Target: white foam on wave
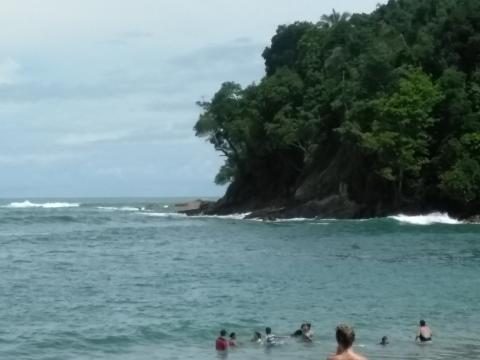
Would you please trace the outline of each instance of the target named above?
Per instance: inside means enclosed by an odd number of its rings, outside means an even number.
[[[403,223],[407,223],[417,225],[445,224],[451,224],[453,225],[458,224],[462,224],[462,222],[456,219],[452,218],[446,213],[435,212],[430,214],[422,215],[416,215],[412,216],[401,214],[388,217]]]
[[[204,218],[221,219],[240,220],[244,220],[247,216],[251,214],[251,212],[246,212],[248,213],[243,213],[224,215],[197,215],[191,216],[189,217],[196,218]]]
[[[100,206],[96,209],[111,211],[137,211],[144,210],[144,208],[138,208],[126,206],[120,207],[112,207],[104,206]]]
[[[5,206],[5,207],[12,208],[63,208],[78,207],[81,205],[78,203],[56,202],[38,203],[33,203],[27,200],[26,201],[20,202],[13,202]]]
[[[277,219],[272,221],[279,222],[300,222],[315,221],[315,219],[313,218],[288,218],[284,219]]]
[[[138,214],[153,217],[162,217],[166,218],[173,217],[187,217],[187,215],[179,213],[171,212],[162,213],[154,212],[141,212]]]
[[[192,215],[190,216],[185,214],[173,212],[141,212],[138,214],[153,217],[179,217],[186,218],[203,219],[207,218],[212,219],[221,219],[242,220],[251,213],[246,213],[226,215]]]

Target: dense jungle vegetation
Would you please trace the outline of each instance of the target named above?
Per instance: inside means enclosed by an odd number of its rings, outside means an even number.
[[[480,210],[480,0],[390,0],[388,4],[380,6],[371,14],[342,14],[335,12],[322,16],[318,23],[300,22],[279,26],[268,47],[264,51],[265,75],[260,81],[244,88],[233,82],[225,82],[209,102],[198,102],[203,110],[194,129],[197,136],[205,137],[226,159],[215,180],[219,184],[230,184],[222,203],[232,206],[248,204],[254,208],[271,204],[296,203],[322,198],[341,192],[365,208],[362,215],[378,215],[404,209],[438,209],[464,214],[472,214]]]

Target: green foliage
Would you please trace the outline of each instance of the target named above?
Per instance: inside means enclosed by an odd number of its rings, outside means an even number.
[[[401,206],[403,202],[423,202],[426,193],[433,194],[433,200],[449,199],[461,204],[480,203],[480,69],[480,3],[476,0],[391,0],[371,14],[340,14],[334,11],[315,24],[302,22],[279,26],[270,46],[263,52],[267,74],[262,80],[243,89],[237,83],[225,82],[210,102],[199,103],[203,110],[195,127],[196,135],[206,137],[227,159],[216,178],[217,183],[252,184],[252,196],[264,196],[266,187],[282,194],[292,194],[299,183],[311,174],[330,169],[329,182],[341,179],[349,185],[350,195],[362,202],[374,198],[384,206]],[[356,160],[352,164],[336,163],[345,159],[346,148]],[[334,189],[339,184],[325,184]],[[382,189],[380,194],[371,189]]]
[[[223,164],[225,165],[222,165],[218,173],[215,178],[215,184],[220,185],[224,185],[229,183],[234,180],[235,172],[234,168],[227,164]]]
[[[480,192],[480,166],[479,162],[467,157],[457,161],[452,168],[441,176],[441,186],[449,195],[458,200],[467,203],[471,202],[478,199]]]
[[[368,150],[374,152],[377,156],[376,166],[379,166],[378,172],[385,180],[395,182],[396,186],[396,202],[400,201],[405,175],[411,178],[417,178],[425,164],[429,163],[429,146],[432,141],[429,131],[432,127],[435,121],[431,116],[433,109],[441,99],[441,95],[428,76],[419,69],[408,70],[399,81],[397,86],[392,94],[381,98],[375,101],[376,111],[370,130],[360,135],[362,139],[361,145]]]
[[[306,22],[297,22],[291,25],[282,25],[278,27],[276,34],[272,39],[272,43],[271,46],[266,48],[262,54],[265,60],[266,71],[267,75],[273,75],[278,68],[285,67],[294,67],[297,60],[297,44],[306,32],[313,27],[313,24]]]
[[[452,197],[462,202],[467,203],[480,199],[480,132],[464,134],[457,146],[458,155],[454,160],[453,166],[441,175],[441,187]]]

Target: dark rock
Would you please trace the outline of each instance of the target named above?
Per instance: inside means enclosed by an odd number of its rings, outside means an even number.
[[[266,208],[252,211],[249,215],[246,216],[247,219],[254,219],[271,220],[275,220],[279,218],[283,218],[283,215],[286,210],[286,208],[276,208],[268,207],[270,208]]]
[[[473,215],[475,216],[471,216],[465,219],[466,222],[469,223],[476,224],[480,224],[480,215]]]
[[[362,207],[352,201],[345,195],[332,195],[320,200],[313,200],[300,204],[278,208],[267,208],[251,212],[247,217],[252,219],[255,218],[266,220],[298,218],[328,218],[343,219],[356,218],[362,215]]]
[[[187,201],[189,202],[175,204],[176,211],[179,213],[189,215],[189,216],[205,214],[212,210],[216,202],[198,199],[197,200]]]
[[[357,204],[349,199],[346,195],[332,195],[320,200],[312,200],[293,208],[285,213],[286,217],[309,218],[332,218],[341,219],[354,218],[358,217],[361,211],[361,207]]]

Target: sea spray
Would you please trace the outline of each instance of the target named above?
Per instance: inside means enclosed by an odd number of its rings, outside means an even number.
[[[435,212],[430,214],[422,215],[409,215],[401,214],[388,217],[395,220],[400,222],[405,223],[416,225],[420,225],[443,224],[448,224],[453,225],[462,224],[462,222],[456,219],[452,218],[446,213]]]

